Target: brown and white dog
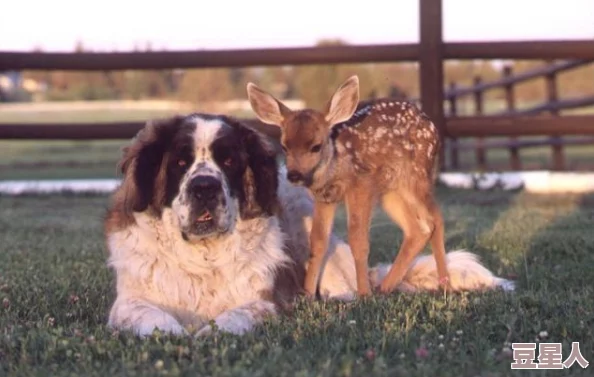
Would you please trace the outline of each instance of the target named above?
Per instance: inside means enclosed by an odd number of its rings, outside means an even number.
[[[205,335],[213,330],[208,321],[214,320],[219,330],[240,334],[250,330],[267,316],[280,314],[302,290],[305,268],[309,255],[309,236],[311,229],[313,202],[306,189],[287,183],[285,172],[263,137],[253,130],[226,116],[207,114],[191,114],[148,123],[125,150],[120,164],[123,175],[122,183],[113,195],[105,220],[105,235],[109,253],[109,264],[115,271],[117,278],[117,297],[111,309],[108,322],[111,327],[148,336],[156,327],[168,333]],[[332,234],[319,283],[319,294],[326,299],[352,300],[356,297],[355,266],[348,244]],[[495,276],[480,263],[474,254],[464,251],[456,251],[447,254],[452,287],[458,290],[492,289],[498,287],[508,290],[513,289],[513,283]],[[437,290],[435,261],[429,255],[416,258],[398,291]],[[388,271],[390,264],[372,267],[369,278],[372,285],[377,286]]]

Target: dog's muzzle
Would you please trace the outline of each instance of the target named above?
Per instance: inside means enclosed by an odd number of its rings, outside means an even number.
[[[225,230],[226,226],[223,214],[226,203],[222,182],[219,178],[208,175],[200,175],[195,177],[189,182],[186,194],[189,200],[190,206],[189,221],[183,235],[187,238],[189,234],[196,236],[205,236],[214,233],[219,233]]]

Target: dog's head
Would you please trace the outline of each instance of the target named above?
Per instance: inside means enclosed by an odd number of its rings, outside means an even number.
[[[204,114],[193,114],[188,116],[180,116],[148,123],[139,133],[130,146],[125,149],[120,165],[124,177],[119,194],[121,210],[126,213],[143,212],[159,217],[165,208],[170,208],[185,240],[191,243],[212,236],[232,232],[238,218],[245,220],[257,217],[274,215],[277,204],[277,162],[274,153],[257,132],[227,116]]]

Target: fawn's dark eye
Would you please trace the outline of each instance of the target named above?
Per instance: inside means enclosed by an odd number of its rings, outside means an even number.
[[[312,153],[316,153],[320,151],[321,149],[321,144],[318,144],[311,147],[310,152]]]
[[[281,145],[281,147],[284,153],[285,152],[286,154],[287,150],[287,147],[286,149],[285,145]]]

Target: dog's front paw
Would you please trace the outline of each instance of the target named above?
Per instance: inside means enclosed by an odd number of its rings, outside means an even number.
[[[170,316],[165,314],[161,318],[157,318],[152,321],[147,321],[146,323],[142,323],[136,326],[136,332],[141,336],[149,336],[153,335],[156,330],[162,333],[174,335],[187,335],[188,333],[186,330],[177,320]]]
[[[215,320],[210,322],[198,330],[195,334],[196,337],[210,336],[217,332],[224,332],[238,335],[242,335],[250,329],[252,324],[249,319],[239,313],[230,311],[219,315]]]

